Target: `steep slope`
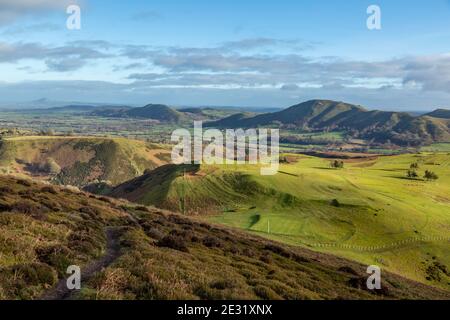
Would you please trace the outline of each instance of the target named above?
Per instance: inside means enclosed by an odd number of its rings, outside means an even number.
[[[8,173],[29,175],[64,185],[84,186],[94,181],[108,181],[114,185],[121,183],[140,175],[147,169],[153,169],[160,165],[165,164],[165,159],[170,152],[159,146],[147,144],[145,142],[118,138],[65,137],[54,137],[37,136],[35,137],[26,137],[6,138],[0,141],[0,168],[4,173]]]
[[[249,117],[243,115],[231,117],[208,123],[207,126],[232,128],[245,127],[243,128],[275,125],[290,129],[319,131],[324,130],[351,132],[360,138],[373,139],[378,142],[390,141],[401,145],[417,145],[435,142],[442,142],[449,141],[450,133],[450,127],[448,123],[438,122],[429,117],[414,117],[407,113],[378,111],[368,111],[361,107],[346,103],[327,100],[312,100],[291,107],[283,111]]]
[[[71,294],[70,299],[450,299],[450,293],[410,281],[387,272],[383,273],[382,290],[370,291],[365,288],[366,266],[325,254],[314,253],[308,250],[286,246],[226,228],[215,226],[167,212],[145,207],[138,207],[127,202],[89,195],[58,187],[47,186],[23,180],[0,176],[0,269],[0,299],[11,299],[68,298],[54,289],[63,280],[68,265],[79,265],[83,276],[82,291]]]
[[[186,214],[203,214],[203,218],[296,245],[309,246],[369,264],[381,264],[387,269],[422,282],[450,288],[450,250],[448,229],[450,225],[450,155],[443,153],[345,160],[344,170],[334,170],[330,168],[329,160],[306,156],[292,155],[294,162],[281,164],[278,175],[272,176],[261,176],[258,166],[165,166],[117,187],[111,192],[112,196],[177,211]],[[418,163],[419,179],[407,180],[406,173],[412,163]],[[425,170],[433,171],[440,177],[435,183],[422,180]],[[442,272],[436,265],[444,265]]]

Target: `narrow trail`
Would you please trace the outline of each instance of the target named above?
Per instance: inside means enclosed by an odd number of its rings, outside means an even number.
[[[106,230],[107,245],[106,252],[103,256],[81,269],[81,280],[82,284],[89,280],[93,275],[112,264],[121,255],[120,250],[120,244],[119,240],[120,236],[120,227],[107,227]],[[77,291],[78,290],[69,290],[67,287],[67,278],[59,280],[58,284],[43,295],[39,300],[70,300]]]

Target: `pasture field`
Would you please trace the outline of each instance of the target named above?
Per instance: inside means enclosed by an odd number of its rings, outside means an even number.
[[[422,147],[422,150],[426,152],[450,152],[450,143],[435,143],[429,146]]]
[[[166,198],[174,202],[179,201],[184,208],[206,207],[203,211],[216,207],[216,214],[206,217],[209,221],[246,230],[259,235],[290,244],[310,247],[318,251],[331,253],[368,264],[375,264],[386,270],[426,283],[450,289],[450,155],[446,153],[423,153],[345,161],[345,169],[331,169],[330,160],[300,155],[291,155],[296,161],[281,165],[278,175],[272,176],[261,176],[258,168],[247,166],[203,166],[195,172],[172,181]],[[419,179],[407,179],[406,173],[412,163],[418,163]],[[437,181],[427,181],[422,178],[426,169],[432,171],[440,177]]]

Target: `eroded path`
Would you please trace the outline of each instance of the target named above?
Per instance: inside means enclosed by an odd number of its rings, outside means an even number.
[[[107,245],[106,252],[103,256],[81,269],[81,279],[82,285],[98,272],[112,264],[121,255],[120,248],[120,239],[121,227],[107,227],[106,230]],[[41,297],[41,300],[70,300],[77,291],[78,290],[69,290],[67,287],[67,278],[65,278],[60,280],[56,286]]]

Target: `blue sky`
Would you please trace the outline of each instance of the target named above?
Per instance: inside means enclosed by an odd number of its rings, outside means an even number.
[[[203,0],[127,1],[92,0],[0,0],[0,103],[4,104],[35,100],[44,97],[52,100],[127,103],[131,104],[164,103],[174,105],[221,105],[285,107],[311,98],[327,98],[365,105],[371,108],[406,110],[427,110],[439,107],[450,107],[450,0],[421,1],[309,0],[247,0],[207,1]],[[81,7],[82,29],[67,30],[65,8],[74,2]],[[367,30],[367,7],[373,4],[381,8],[382,30]]]

